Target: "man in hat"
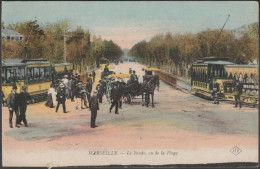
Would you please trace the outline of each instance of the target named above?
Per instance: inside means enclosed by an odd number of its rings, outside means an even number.
[[[68,75],[64,75],[64,79],[63,77],[62,82],[64,84],[65,88],[65,91],[67,98],[69,94],[68,86],[68,82],[69,80],[68,79]]]
[[[109,72],[109,70],[107,66],[107,64],[104,69],[105,74]]]
[[[97,115],[97,110],[99,110],[99,104],[96,94],[97,96],[97,91],[94,91],[92,97],[90,99],[89,105],[91,112],[91,128],[99,127],[95,124]]]
[[[18,96],[18,104],[20,112],[20,116],[19,123],[20,125],[22,120],[24,122],[22,123],[26,126],[24,127],[28,127],[26,117],[26,111],[28,102],[31,98],[30,94],[26,91],[27,87],[25,86],[22,87],[22,91]]]
[[[56,112],[58,111],[60,103],[61,104],[63,105],[63,112],[66,113],[67,113],[66,110],[65,100],[66,101],[65,87],[63,83],[61,83],[57,93],[57,99],[58,103],[56,108]]]
[[[90,102],[90,98],[92,90],[92,80],[88,80],[86,86],[86,91],[88,102]]]
[[[13,86],[12,90],[8,97],[7,102],[8,107],[9,111],[9,124],[10,128],[13,128],[12,120],[13,116],[13,112],[15,112],[16,118],[16,125],[14,125],[18,128],[20,127],[18,126],[19,120],[18,105],[17,92],[16,94],[17,88],[16,86]]]
[[[107,83],[103,80],[99,80],[99,83],[96,87],[97,93],[98,91],[97,96],[99,100],[99,103],[102,103],[102,99],[106,89],[105,90],[106,84]]]

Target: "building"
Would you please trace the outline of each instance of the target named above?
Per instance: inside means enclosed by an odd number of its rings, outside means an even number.
[[[1,32],[2,36],[1,36],[2,38],[7,40],[7,41],[22,42],[24,40],[24,36],[17,32],[9,29],[2,29]]]

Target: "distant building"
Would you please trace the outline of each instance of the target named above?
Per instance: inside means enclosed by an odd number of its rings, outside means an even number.
[[[17,32],[9,29],[2,29],[1,32],[1,36],[2,38],[7,40],[8,41],[20,42],[24,40],[24,36]]]

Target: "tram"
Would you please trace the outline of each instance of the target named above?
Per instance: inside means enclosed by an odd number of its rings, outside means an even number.
[[[192,91],[193,94],[201,96],[207,98],[211,98],[211,92],[213,89],[213,84],[218,83],[220,88],[220,92],[224,90],[224,83],[230,82],[232,84],[233,80],[228,78],[227,73],[224,67],[224,66],[229,65],[235,65],[234,63],[230,62],[228,58],[204,57],[206,58],[200,58],[195,61],[192,65],[191,81]],[[221,92],[221,96],[223,97],[223,92]]]
[[[230,62],[228,58],[205,57],[207,58],[201,58],[197,59],[197,61],[192,64],[191,73],[191,79],[192,93],[208,99],[212,98],[211,97],[211,92],[215,83],[219,83],[220,93],[220,99],[228,101],[235,101],[235,93],[236,95],[235,86],[235,82],[238,81],[243,84],[243,91],[241,96],[242,102],[256,105],[260,103],[258,98],[259,92],[258,82],[259,84],[259,79],[258,75],[259,65],[240,65]]]
[[[45,99],[46,95],[47,92],[50,86],[52,78],[51,77],[51,67],[50,63],[46,60],[40,59],[23,59],[25,60],[17,59],[12,59],[8,60],[3,60],[2,65],[2,90],[4,94],[4,95],[6,99],[11,92],[13,86],[17,86],[17,92],[20,93],[22,89],[22,86],[27,86],[27,92],[32,96],[34,101],[36,102]]]
[[[27,85],[27,91],[32,97],[34,102],[45,100],[47,96],[47,93],[53,80],[57,78],[62,78],[66,74],[72,74],[73,68],[73,64],[69,63],[53,64],[51,65],[49,61],[42,59],[10,59],[2,61],[2,90],[4,94],[5,100],[11,92],[13,86],[17,86],[17,93],[21,92],[23,86]]]
[[[52,75],[56,77],[54,78],[60,78],[58,79],[64,78],[62,77],[66,74],[70,76],[73,74],[73,63],[60,63],[58,64],[54,64],[50,65],[52,66]]]
[[[107,67],[109,64],[109,60],[104,57],[102,57],[101,59],[100,57],[99,64],[100,67],[103,71],[106,65]]]

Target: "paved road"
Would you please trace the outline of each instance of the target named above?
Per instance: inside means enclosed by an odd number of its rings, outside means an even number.
[[[257,156],[258,142],[258,109],[245,107],[241,109],[233,108],[233,105],[222,103],[215,105],[209,101],[194,96],[186,92],[175,90],[161,81],[160,91],[155,91],[155,108],[141,106],[141,98],[135,98],[131,104],[123,103],[123,109],[119,109],[119,115],[109,112],[109,104],[104,97],[104,101],[100,106],[100,110],[97,117],[97,124],[99,127],[94,129],[90,128],[90,111],[87,109],[79,110],[75,107],[80,104],[78,99],[76,102],[66,101],[68,113],[63,115],[61,108],[57,114],[54,109],[44,107],[44,103],[29,105],[27,113],[27,117],[29,124],[28,128],[23,127],[11,129],[8,126],[8,112],[6,108],[3,108],[2,128],[3,130],[3,164],[6,165],[41,165],[45,166],[66,165],[87,165],[94,164],[98,157],[93,158],[88,156],[88,150],[121,150],[124,154],[128,150],[168,150],[180,152],[172,163],[190,163],[223,162],[237,161],[256,162],[258,158]],[[128,157],[128,160],[124,160],[126,156],[122,155],[115,158],[110,157],[98,164],[141,164],[145,163],[152,164],[169,163],[170,157],[159,158],[140,156],[140,158]],[[142,70],[143,66],[136,63],[123,63],[115,67],[114,71],[124,73],[128,72],[130,66],[138,73],[140,82],[144,73]],[[233,155],[229,150],[235,146],[239,147],[243,151],[237,156]],[[99,69],[97,72],[97,79],[100,78]],[[215,153],[223,155],[216,158]],[[26,159],[22,158],[26,153]]]

